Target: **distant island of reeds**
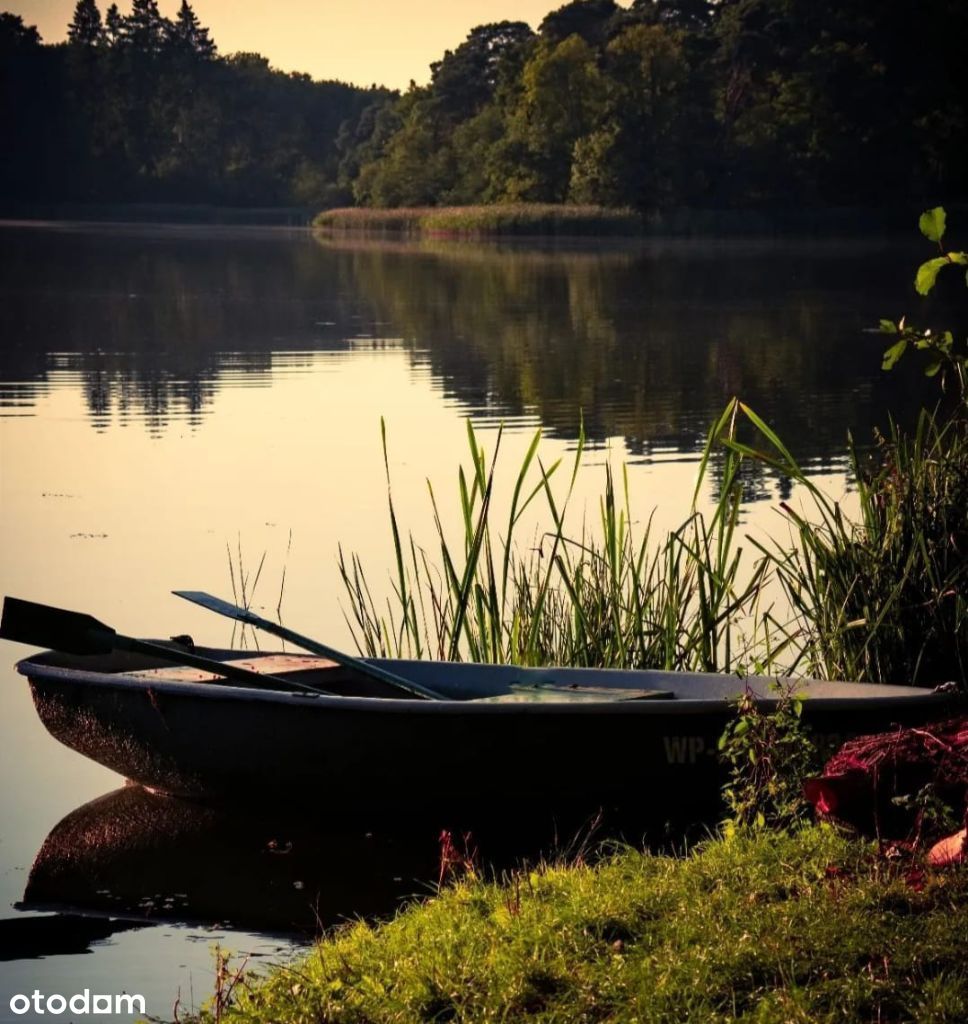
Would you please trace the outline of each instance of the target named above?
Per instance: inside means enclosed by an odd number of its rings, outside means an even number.
[[[425,207],[373,208],[349,207],[323,211],[314,218],[312,227],[337,233],[391,233],[411,236],[418,235],[499,236],[503,235],[590,236],[636,235],[642,233],[646,220],[632,209],[607,208],[602,206],[535,203]]]

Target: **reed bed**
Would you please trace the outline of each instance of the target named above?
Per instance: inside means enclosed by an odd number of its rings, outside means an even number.
[[[493,502],[501,435],[489,460],[468,422],[469,467],[460,467],[457,484],[462,532],[457,544],[448,540],[441,503],[428,481],[437,546],[432,554],[400,527],[393,504],[385,425],[383,429],[389,520],[396,559],[390,597],[377,599],[358,555],[339,552],[339,567],[348,600],[347,619],[359,649],[366,655],[539,665],[555,664],[619,668],[646,667],[673,670],[731,671],[770,668],[750,659],[768,651],[771,665],[789,644],[787,637],[774,646],[760,634],[773,629],[769,612],[759,613],[766,559],[745,573],[743,545],[738,542],[741,458],[725,449],[722,454],[720,500],[711,514],[694,511],[679,528],[660,538],[654,536],[650,519],[639,533],[635,530],[625,470],[620,487],[608,468],[597,523],[570,535],[566,523],[585,444],[581,434],[570,468],[559,461],[546,466],[539,456],[540,433],[536,433],[515,476],[508,508],[498,513]],[[537,537],[518,537],[522,518],[537,502],[547,529]],[[700,484],[707,471],[716,437],[724,427],[723,419],[713,427],[701,466]]]
[[[726,442],[737,455],[765,461],[803,486],[809,515],[781,506],[796,535],[794,544],[758,547],[782,587],[794,614],[784,631],[801,651],[804,671],[821,678],[933,684],[954,681],[965,687],[968,676],[968,419],[962,406],[950,417],[922,410],[913,434],[905,435],[894,427],[871,454],[863,457],[851,443],[851,459],[861,511],[856,521],[847,518],[840,504],[827,497],[802,471],[778,437],[749,410],[736,403],[768,442],[768,450],[755,450],[727,437]]]
[[[408,235],[514,236],[534,235],[558,236],[638,235],[643,231],[643,218],[632,210],[584,205],[522,203],[447,207],[390,208],[342,208],[320,212],[313,221],[314,228],[340,233],[390,233]]]
[[[366,655],[502,663],[774,674],[807,674],[822,678],[914,683],[967,682],[968,658],[968,429],[963,415],[946,420],[925,412],[913,436],[894,434],[869,457],[851,449],[861,513],[855,521],[807,476],[778,436],[748,406],[734,400],[711,427],[701,462],[692,512],[679,527],[657,537],[650,519],[637,530],[624,469],[620,483],[607,467],[597,522],[570,529],[569,509],[585,444],[581,435],[571,466],[543,463],[539,453],[540,433],[535,434],[513,481],[509,506],[500,512],[493,503],[501,435],[489,459],[468,422],[469,463],[456,478],[462,536],[450,541],[443,525],[450,520],[428,481],[435,535],[433,550],[422,546],[400,525],[393,505],[385,424],[383,430],[389,521],[396,561],[389,596],[376,596],[360,558],[339,549],[339,567],[348,600],[345,612],[357,646]],[[768,465],[800,485],[802,510],[781,504],[792,535],[789,542],[748,540],[739,530],[743,466],[748,459]],[[719,500],[709,513],[697,509],[698,496],[715,463]],[[547,524],[540,536],[518,536],[528,510]]]

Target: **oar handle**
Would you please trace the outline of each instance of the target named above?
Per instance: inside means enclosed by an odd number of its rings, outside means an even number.
[[[194,667],[251,687],[296,690],[331,696],[328,691],[273,675],[263,674],[240,666],[201,656],[183,648],[127,637],[89,615],[6,596],[0,618],[0,637],[33,646],[48,647],[61,652],[83,655],[107,654],[116,649],[142,653],[170,663]]]

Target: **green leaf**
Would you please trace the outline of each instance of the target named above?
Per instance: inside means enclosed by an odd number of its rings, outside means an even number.
[[[937,207],[922,213],[919,219],[919,228],[926,238],[934,242],[940,242],[945,230],[946,222],[946,215],[944,207]]]
[[[939,371],[942,365],[940,361],[936,361],[928,365],[928,366],[925,370],[925,375],[929,377],[935,376]]]
[[[953,263],[960,265],[968,265],[968,253],[964,252],[948,252],[946,255],[948,260]]]
[[[904,353],[907,347],[908,343],[907,339],[903,338],[897,342],[885,351],[882,362],[882,370],[891,370]]]
[[[930,260],[922,264],[918,269],[915,281],[916,290],[922,295],[927,295],[934,287],[937,275],[941,268],[949,263],[948,257],[941,256]]]
[[[898,334],[898,327],[892,320],[882,319],[879,322],[879,329],[881,333],[892,334]]]

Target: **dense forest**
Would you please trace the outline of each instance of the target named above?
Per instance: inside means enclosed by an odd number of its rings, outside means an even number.
[[[160,16],[156,0],[136,0],[125,17],[114,3],[102,16],[95,0],[78,0],[66,44],[47,45],[17,16],[0,13],[0,85],[3,91],[1,195],[22,200],[206,202],[230,205],[399,206],[529,201],[591,203],[651,210],[675,207],[878,206],[964,200],[968,178],[968,98],[963,67],[968,11],[966,0],[841,0],[833,5],[804,0],[635,0],[626,8],[610,0],[575,0],[550,13],[535,31],[521,21],[482,25],[431,67],[431,82],[399,93],[277,72],[259,54],[222,55],[186,0],[173,21]]]
[[[356,124],[366,109],[393,96],[387,89],[366,89],[273,70],[266,58],[250,52],[219,57],[214,41],[186,0],[172,21],[160,15],[157,0],[134,0],[126,17],[113,3],[102,16],[95,0],[78,0],[65,44],[43,45],[37,31],[12,14],[0,12],[0,136],[5,154],[0,166],[0,197],[24,201],[208,203],[235,206],[303,205],[317,207],[351,199],[351,192],[340,187],[338,135],[344,124]]]

